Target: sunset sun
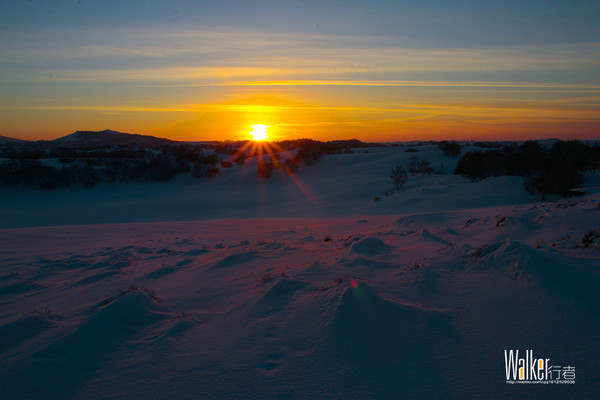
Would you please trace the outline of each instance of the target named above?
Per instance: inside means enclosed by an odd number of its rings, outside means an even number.
[[[250,134],[255,141],[260,141],[265,140],[268,136],[268,132],[267,130],[269,126],[262,124],[258,124],[250,126],[254,129],[250,132]]]

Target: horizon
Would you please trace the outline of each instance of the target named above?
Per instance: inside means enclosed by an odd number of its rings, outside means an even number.
[[[81,129],[99,131],[110,125],[113,130],[183,141],[249,140],[253,124],[269,126],[269,139],[275,141],[309,137],[319,141],[356,139],[367,142],[447,140],[494,140],[593,139],[600,136],[600,31],[600,5],[591,1],[524,3],[515,1],[501,3],[460,1],[451,5],[438,1],[420,3],[377,1],[366,5],[359,2],[270,2],[265,0],[248,4],[227,1],[211,4],[190,2],[134,1],[125,3],[110,1],[65,2],[60,4],[21,2],[7,5],[0,19],[0,69],[0,135],[25,140],[52,140]]]
[[[576,137],[564,139],[556,137],[544,137],[537,139],[526,138],[520,139],[488,138],[480,139],[474,138],[456,139],[425,139],[403,140],[395,140],[392,137],[387,140],[377,141],[367,141],[359,139],[355,137],[341,138],[316,139],[309,137],[299,136],[292,138],[288,138],[273,140],[268,136],[266,139],[254,140],[249,133],[248,138],[230,139],[226,138],[209,140],[191,140],[173,139],[166,137],[137,132],[126,132],[118,131],[114,129],[107,128],[95,131],[82,129],[56,137],[45,139],[20,139],[21,140],[33,143],[40,142],[50,142],[67,137],[74,134],[82,132],[91,133],[102,133],[108,131],[121,134],[130,135],[146,136],[158,139],[166,139],[174,142],[189,143],[209,143],[213,142],[224,143],[230,142],[234,143],[239,142],[257,142],[274,143],[291,140],[310,140],[327,142],[346,141],[351,141],[355,140],[367,144],[375,144],[416,143],[451,141],[464,143],[475,142],[515,142],[536,141],[540,142],[556,140],[574,140],[589,141],[593,142],[599,140],[594,138],[582,139]],[[10,139],[19,139],[4,135],[0,135],[0,137],[4,137]]]

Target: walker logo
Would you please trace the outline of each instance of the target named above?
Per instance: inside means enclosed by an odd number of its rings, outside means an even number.
[[[571,366],[562,367],[564,366],[551,365],[549,358],[535,358],[532,350],[525,350],[524,357],[520,357],[519,350],[504,350],[506,379],[506,383],[513,384],[575,384],[575,367]]]

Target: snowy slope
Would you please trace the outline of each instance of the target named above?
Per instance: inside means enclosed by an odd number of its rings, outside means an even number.
[[[452,175],[458,159],[445,157],[435,145],[417,146],[419,153],[406,153],[406,147],[357,149],[355,154],[325,155],[317,164],[310,166],[301,165],[293,177],[277,169],[269,179],[258,178],[256,171],[256,157],[247,160],[245,165],[222,169],[216,176],[205,179],[197,179],[190,176],[177,176],[169,182],[103,185],[90,189],[67,188],[48,191],[20,189],[4,189],[0,201],[0,228],[57,225],[194,220],[222,218],[283,217],[327,217],[362,214],[366,215],[415,212],[423,210],[448,210],[499,205],[529,203],[539,199],[525,193],[521,177],[506,177],[490,178],[480,182],[471,182],[463,177]],[[428,159],[436,170],[443,162],[445,174],[428,176],[415,175],[409,177],[404,187],[387,198],[384,193],[393,189],[389,171],[397,165],[407,166],[412,156]]]
[[[386,198],[383,192],[390,189],[389,170],[412,156],[401,148],[386,148],[346,155],[325,156],[317,165],[300,168],[297,177],[302,189],[287,175],[259,181],[249,159],[247,170],[231,168],[208,180],[179,179],[165,184],[109,185],[88,190],[39,191],[17,190],[3,194],[0,249],[0,398],[39,399],[212,399],[310,399],[315,398],[356,399],[509,399],[587,399],[597,397],[596,373],[600,367],[600,294],[600,195],[590,188],[587,197],[542,203],[524,193],[519,179],[497,178],[474,183],[452,175],[411,177],[403,189]],[[533,349],[537,355],[577,369],[575,385],[510,385],[505,382],[504,349]],[[431,146],[415,154],[451,166],[452,162]]]
[[[2,252],[0,332],[2,339],[0,369],[6,398],[164,398],[378,398],[592,398],[597,389],[600,341],[599,291],[600,239],[586,248],[578,247],[587,229],[600,228],[599,195],[573,201],[525,207],[504,207],[446,212],[329,219],[259,219],[78,226],[1,230],[0,237]],[[576,385],[507,385],[504,381],[503,349],[532,349],[556,361],[577,366]]]

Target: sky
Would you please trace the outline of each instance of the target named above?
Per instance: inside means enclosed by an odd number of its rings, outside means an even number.
[[[294,0],[217,1],[3,0],[0,16],[0,135],[32,140],[54,139],[79,130],[113,130],[193,141],[247,139],[252,124],[267,124],[270,140],[309,138],[324,140],[357,138],[366,141],[433,140],[449,139],[506,140],[554,138],[600,139],[600,3],[596,1],[513,0],[441,1],[358,1]]]

